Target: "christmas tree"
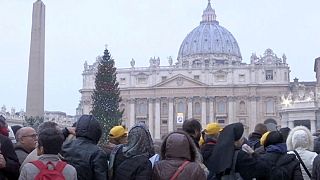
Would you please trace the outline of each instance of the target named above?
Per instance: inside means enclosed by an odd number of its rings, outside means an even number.
[[[117,75],[116,70],[115,63],[106,47],[104,51],[104,55],[100,58],[99,62],[98,69],[95,80],[95,88],[94,92],[92,96],[93,102],[93,108],[91,113],[95,116],[100,123],[103,133],[101,138],[100,143],[106,143],[108,135],[108,133],[112,127],[121,124],[121,119],[123,112],[119,110],[119,102],[121,102],[119,83],[117,82],[116,75]]]

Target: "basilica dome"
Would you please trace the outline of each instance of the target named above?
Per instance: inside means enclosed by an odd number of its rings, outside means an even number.
[[[187,61],[192,64],[196,60],[200,61],[203,60],[210,60],[212,64],[218,63],[222,63],[229,62],[227,63],[241,62],[241,55],[239,47],[237,42],[233,35],[225,28],[219,25],[219,23],[216,18],[215,10],[211,6],[210,0],[207,7],[203,12],[202,19],[199,26],[192,30],[186,37],[183,41],[180,47],[178,55],[178,63],[183,63]]]

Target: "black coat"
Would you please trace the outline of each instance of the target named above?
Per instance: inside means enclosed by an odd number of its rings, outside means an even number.
[[[236,163],[236,169],[235,167],[236,172],[239,172],[241,176],[244,180],[251,180],[254,178],[265,178],[266,174],[266,173],[270,171],[270,168],[267,163],[260,159],[254,156],[252,156],[241,150],[239,150],[239,151]]]
[[[261,160],[255,156],[252,156],[241,150],[239,150],[238,154],[235,169],[236,173],[239,173],[243,179],[244,180],[252,180],[253,178],[260,179],[258,180],[263,179],[263,180],[267,178],[266,174],[270,172],[270,169],[267,163]],[[208,179],[213,180],[220,180],[223,174],[214,175],[212,174],[214,173],[210,172]],[[230,173],[230,169],[224,173],[228,174]]]
[[[99,123],[95,119],[88,115],[84,115],[84,118],[80,118],[77,123],[76,134],[77,138],[68,143],[63,145],[61,153],[65,160],[76,169],[77,173],[78,180],[104,180],[108,179],[108,172],[107,174],[108,164],[107,157],[103,150],[96,145],[101,136],[101,129]]]
[[[313,162],[312,175],[311,179],[314,180],[320,180],[320,155],[317,155]]]
[[[146,156],[140,155],[135,156],[128,158],[125,157],[122,152],[122,148],[120,148],[117,153],[115,157],[115,159],[113,171],[113,179],[116,180],[151,180],[153,171],[152,170],[152,165],[148,158]]]
[[[14,180],[18,179],[19,175],[19,170],[20,166],[19,161],[16,154],[15,153],[13,145],[10,139],[7,137],[0,134],[0,141],[1,149],[1,153],[4,157],[6,161],[6,167],[2,169],[0,169],[0,180],[5,179],[5,177],[9,180]]]
[[[284,167],[288,170],[287,174],[291,177],[287,180],[303,180],[302,171],[301,173],[300,165],[299,161],[296,158],[294,154],[280,153],[275,153],[267,152],[266,154],[262,155],[260,159],[263,161],[267,162],[269,167],[273,167],[276,166],[277,163]],[[266,180],[270,178],[270,176],[273,172],[272,173],[272,168],[270,168],[266,178],[257,178],[257,180]]]
[[[216,144],[216,141],[212,139],[207,139],[204,145],[200,148],[203,159],[203,164],[207,167],[209,163],[213,163],[215,162],[210,162],[209,158],[210,158],[211,155]]]
[[[314,139],[314,150],[318,155],[320,152],[320,137],[318,137]]]

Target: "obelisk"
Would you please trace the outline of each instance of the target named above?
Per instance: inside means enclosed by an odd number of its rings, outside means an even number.
[[[31,38],[30,48],[29,63],[28,80],[27,91],[26,110],[26,114],[27,118],[32,117],[44,117],[44,84],[45,52],[45,5],[41,0],[37,0],[33,5],[32,21]]]

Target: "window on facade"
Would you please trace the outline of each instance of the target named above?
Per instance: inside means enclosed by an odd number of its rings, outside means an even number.
[[[168,115],[168,107],[167,103],[163,103],[161,109],[161,111],[162,115]]]
[[[284,80],[287,81],[288,79],[288,73],[286,72],[284,72]]]
[[[224,124],[225,123],[225,119],[217,119],[217,122],[220,124]]]
[[[201,113],[201,107],[199,102],[196,102],[195,105],[195,115],[200,115]]]
[[[167,76],[162,76],[162,81],[165,81],[167,78]]]
[[[218,102],[217,107],[217,112],[220,113],[226,113],[226,103],[221,101],[222,102]]]
[[[180,101],[178,104],[178,109],[177,107],[178,113],[184,113],[185,111],[184,103]]]
[[[146,102],[142,102],[144,101],[138,103],[137,115],[140,116],[146,116],[147,114],[147,106]]]
[[[245,75],[244,74],[240,74],[239,76],[239,80],[240,82],[244,82],[245,80]]]
[[[147,82],[147,78],[145,77],[139,77],[137,78],[138,84],[146,84]]]
[[[162,120],[161,123],[163,124],[167,124],[167,120]]]
[[[195,75],[194,78],[195,80],[199,80],[200,78],[200,76],[199,75]]]
[[[201,61],[197,60],[195,60],[194,62],[193,60],[193,65],[191,65],[195,68],[197,68],[201,67]]]
[[[126,78],[120,78],[120,84],[125,84]]]
[[[266,113],[274,113],[274,101],[272,100],[267,100],[266,105]]]
[[[273,70],[266,70],[266,80],[273,80]]]
[[[240,103],[239,109],[239,113],[242,114],[246,114],[246,110],[245,103],[246,102],[242,101]]]
[[[217,75],[216,76],[216,81],[221,82],[225,81],[226,79],[224,74],[219,74]]]

